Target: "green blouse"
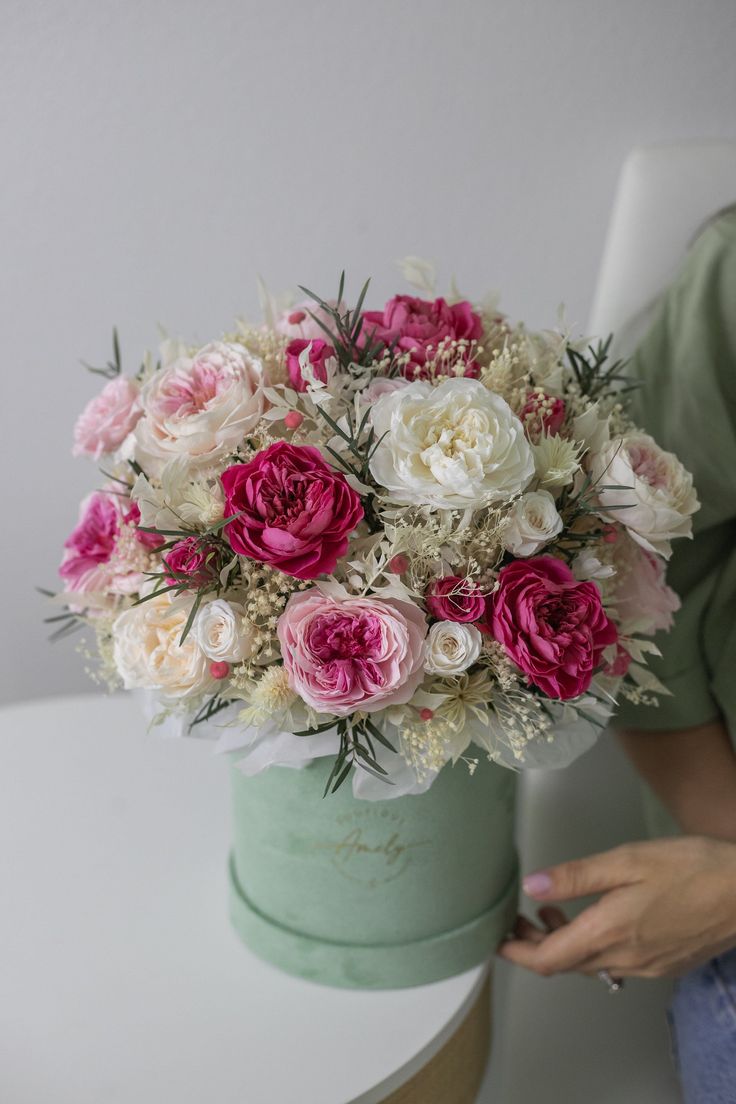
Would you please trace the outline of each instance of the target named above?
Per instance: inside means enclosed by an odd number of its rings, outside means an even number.
[[[736,210],[731,209],[710,223],[693,244],[678,275],[659,301],[651,328],[630,361],[630,374],[642,383],[632,394],[634,419],[666,449],[675,453],[692,474],[702,508],[694,515],[693,540],[675,540],[666,579],[683,601],[672,630],[654,638],[663,656],[648,657],[651,668],[673,695],[660,697],[658,707],[635,706],[622,700],[615,724],[653,730],[690,727],[723,716],[736,745]]]

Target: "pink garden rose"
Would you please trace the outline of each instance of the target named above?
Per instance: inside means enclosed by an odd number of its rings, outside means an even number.
[[[135,458],[149,477],[159,478],[167,462],[184,457],[192,470],[214,466],[232,452],[255,427],[268,405],[263,392],[265,381],[262,361],[239,344],[214,342],[199,350],[194,358],[180,357],[167,367],[155,372],[142,389],[141,402],[144,414],[135,427]]]
[[[498,588],[490,597],[486,624],[494,638],[501,643],[510,658],[544,694],[551,698],[566,700],[577,697],[588,688],[606,647],[617,642],[617,629],[603,611],[599,592],[594,582],[578,582],[564,562],[548,555],[511,562],[499,571]]]
[[[309,362],[313,369],[315,378],[323,383],[327,383],[327,361],[335,357],[335,349],[324,340],[316,338],[310,341],[303,339],[295,339],[290,342],[285,351],[287,369],[291,386],[298,392],[303,392],[307,390],[307,382],[303,377],[299,357],[309,346]]]
[[[135,539],[135,529],[126,523],[126,510],[130,502],[120,495],[97,490],[81,502],[78,524],[65,543],[65,554],[59,571],[68,591],[99,594],[122,595],[135,593],[144,580],[143,572],[149,569],[149,551]]]
[[[409,379],[426,378],[425,363],[433,357],[442,342],[463,339],[468,341],[479,340],[482,335],[482,320],[466,300],[449,305],[443,297],[432,301],[399,294],[387,302],[383,311],[364,311],[361,341],[380,342],[386,345],[395,344],[397,353],[408,353],[411,361],[404,372]],[[471,360],[466,366],[464,374],[468,376],[478,376],[477,365]]]
[[[347,550],[349,535],[364,517],[360,497],[351,487],[343,475],[327,464],[316,448],[278,441],[260,452],[249,463],[232,465],[221,476],[225,497],[224,516],[235,518],[225,528],[225,536],[236,553],[267,564],[297,578],[310,579],[333,571],[338,560]]]
[[[564,401],[559,397],[547,394],[541,389],[537,389],[529,393],[525,404],[521,412],[520,417],[531,440],[537,440],[542,434],[555,435],[559,434],[565,419],[566,409]]]
[[[611,580],[613,588],[612,601],[616,609],[622,634],[629,636],[637,634],[651,635],[659,631],[668,630],[673,626],[673,615],[680,607],[680,598],[665,582],[665,566],[660,558],[642,548],[622,533],[616,544],[614,555],[615,576]]]
[[[170,571],[165,575],[168,584],[184,583],[184,575],[189,589],[197,590],[212,582],[217,577],[218,561],[218,549],[214,544],[203,542],[196,537],[188,537],[176,543],[162,558],[164,565]]]
[[[425,603],[430,614],[439,620],[458,622],[474,622],[483,616],[487,600],[480,590],[465,579],[457,576],[445,576],[432,582],[425,597]]]
[[[73,456],[87,455],[97,461],[103,454],[115,452],[135,426],[142,413],[139,401],[139,390],[136,382],[121,376],[107,382],[102,391],[89,402],[77,420],[74,430]]]
[[[343,717],[357,710],[372,712],[409,701],[422,680],[426,623],[422,613],[413,603],[375,597],[334,600],[315,588],[291,595],[277,628],[284,663],[292,689],[317,711]]]

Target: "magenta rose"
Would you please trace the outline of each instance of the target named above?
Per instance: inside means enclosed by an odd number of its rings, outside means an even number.
[[[423,678],[424,644],[427,629],[424,614],[410,602],[372,597],[334,600],[315,588],[292,595],[278,623],[277,630],[284,662],[292,689],[309,705],[319,712],[345,716],[357,710],[372,712],[409,701]]]
[[[115,452],[135,426],[142,414],[142,410],[139,400],[139,386],[131,380],[120,376],[107,382],[102,391],[89,402],[77,420],[74,430],[73,456],[86,455],[98,460],[103,454]]]
[[[542,434],[557,435],[562,427],[565,419],[566,409],[564,401],[556,396],[548,395],[541,389],[529,392],[525,405],[521,412],[520,418],[524,424],[530,439],[537,440]]]
[[[441,343],[464,339],[469,342],[482,337],[482,320],[467,301],[450,304],[441,297],[433,301],[400,295],[388,301],[383,310],[364,312],[361,340],[365,342],[380,342],[386,345],[394,344],[398,353],[408,353],[411,359],[405,371],[407,378],[426,378],[425,362],[433,357]],[[479,371],[474,361],[469,360],[463,374],[476,377]]]
[[[303,376],[299,359],[304,350],[309,348],[308,358],[316,379],[323,383],[327,383],[327,370],[326,365],[328,360],[335,357],[335,351],[333,347],[323,340],[317,338],[312,340],[294,339],[288,344],[285,351],[287,369],[291,385],[297,392],[304,392],[307,388],[307,383]]]
[[[260,452],[248,463],[231,466],[221,476],[225,497],[224,516],[234,518],[225,528],[226,538],[236,553],[267,564],[297,578],[310,579],[333,571],[339,558],[346,552],[349,535],[364,517],[361,500],[342,474],[327,464],[316,448],[279,441]]]
[[[186,582],[188,588],[196,590],[205,586],[216,578],[218,566],[218,548],[213,544],[205,542],[196,537],[187,537],[174,545],[162,558],[168,572],[165,577],[168,584],[181,584]]]
[[[617,642],[617,630],[602,608],[599,591],[593,581],[578,582],[565,562],[549,556],[540,556],[512,562],[499,571],[498,588],[488,599],[486,627],[530,681],[549,697],[563,700],[577,697],[588,688],[606,647]]]
[[[480,590],[465,579],[457,576],[445,576],[432,581],[424,598],[428,611],[437,619],[464,623],[476,621],[484,615],[486,602],[485,597]]]

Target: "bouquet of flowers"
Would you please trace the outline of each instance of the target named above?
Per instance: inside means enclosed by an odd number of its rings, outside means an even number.
[[[282,306],[263,291],[265,324],[239,323],[224,337],[199,349],[170,339],[131,376],[122,374],[117,334],[104,388],[80,414],[73,451],[101,462],[103,485],[84,500],[59,569],[64,585],[59,633],[85,624],[96,637],[97,674],[110,684],[151,692],[154,720],[217,739],[218,749],[240,752],[240,769],[251,775],[272,764],[302,765],[324,755],[333,759],[326,792],[335,791],[351,774],[355,796],[374,799],[425,791],[445,764],[462,761],[472,773],[480,754],[508,767],[563,766],[592,743],[612,712],[617,694],[652,703],[664,689],[645,666],[653,632],[668,627],[679,600],[664,581],[673,538],[689,535],[697,501],[688,472],[628,419],[621,363],[609,363],[609,341],[595,346],[560,332],[531,332],[499,313],[492,301],[472,303],[458,294],[437,298],[430,266],[411,258],[403,267],[418,295],[396,295],[380,310],[365,310],[366,284],[352,309],[346,305],[344,276],[333,300],[308,292],[296,305]]]

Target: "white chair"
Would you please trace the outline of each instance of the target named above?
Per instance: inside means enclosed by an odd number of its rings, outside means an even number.
[[[667,982],[629,982],[622,996],[610,998],[596,982],[572,976],[543,980],[517,970],[501,978],[494,1054],[488,1081],[478,1103],[502,1098],[506,1104],[527,1104],[551,1091],[553,1100],[595,1100],[597,1104],[673,1104],[680,1099],[670,1060],[664,1013],[670,990]],[[614,331],[618,354],[630,352],[645,331],[653,304],[674,274],[693,236],[710,215],[736,200],[736,143],[692,143],[634,149],[624,164],[611,217],[588,332],[602,337]],[[646,836],[636,776],[609,734],[566,771],[523,775],[521,789],[520,845],[525,872]],[[506,985],[505,1004],[499,1003]]]

